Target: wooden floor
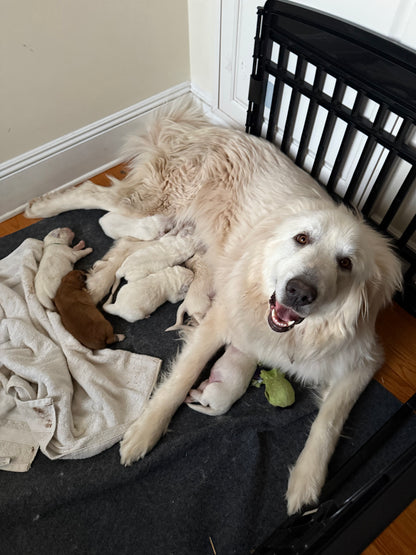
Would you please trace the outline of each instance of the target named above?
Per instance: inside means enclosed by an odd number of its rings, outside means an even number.
[[[378,318],[377,329],[385,350],[385,363],[374,378],[385,387],[402,402],[411,397],[416,390],[416,319],[396,304],[383,311]],[[364,551],[364,555],[414,555],[416,551],[416,500]],[[0,237],[14,232],[30,225],[38,220],[29,220],[21,214],[0,224]],[[124,167],[120,165],[105,173],[121,178],[125,175]],[[103,173],[92,179],[95,183],[102,185],[108,185],[108,180]]]

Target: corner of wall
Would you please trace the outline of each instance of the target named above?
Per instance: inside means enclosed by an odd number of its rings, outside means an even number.
[[[122,161],[119,154],[120,149],[128,135],[141,132],[152,112],[160,106],[192,92],[207,105],[207,100],[203,93],[196,93],[189,82],[184,82],[121,111],[23,154],[17,157],[0,164],[0,193],[2,200],[0,212],[0,222],[21,212],[29,200],[51,191],[72,186],[85,180],[116,165]]]

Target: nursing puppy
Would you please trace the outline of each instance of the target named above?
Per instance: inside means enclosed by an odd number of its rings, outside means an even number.
[[[166,268],[175,266],[182,263],[191,257],[195,251],[195,243],[192,236],[186,230],[175,235],[165,235],[157,240],[139,243],[136,251],[130,254],[116,271],[113,292],[117,288],[122,278],[129,282],[139,280]],[[178,271],[175,272],[171,276],[177,275]],[[188,271],[183,274],[191,275]]]
[[[224,354],[214,365],[210,372],[209,378],[205,380],[195,389],[191,389],[188,396],[185,401],[189,407],[196,411],[213,416],[225,414],[237,400],[241,398],[249,385],[257,366],[257,360],[249,358],[230,344]]]
[[[92,268],[88,271],[86,285],[88,291],[94,304],[96,304],[104,298],[109,292],[115,281],[117,271],[123,263],[130,255],[146,245],[146,242],[130,237],[122,237],[114,242],[114,244],[104,256],[103,258],[95,262]]]
[[[112,326],[95,306],[88,293],[85,287],[86,273],[79,270],[72,270],[63,278],[55,296],[54,301],[56,307],[60,315],[63,326],[81,343],[85,346],[93,350],[102,349],[111,344],[122,340],[126,337],[121,334],[114,334]]]
[[[158,271],[140,279],[129,281],[121,287],[114,302],[109,299],[103,306],[103,310],[111,314],[119,316],[128,321],[132,322],[146,318],[160,306],[167,301],[174,303],[178,302],[183,299],[193,278],[192,271],[181,266],[173,266]]]
[[[375,321],[378,313],[401,285],[401,268],[387,241],[344,206],[338,206],[315,181],[267,141],[235,130],[212,126],[196,108],[185,104],[163,111],[143,136],[130,143],[125,155],[130,159],[130,171],[123,181],[114,180],[111,188],[101,188],[89,182],[77,188],[33,201],[26,212],[31,216],[45,216],[76,208],[99,208],[141,218],[160,213],[172,219],[177,226],[189,221],[195,225],[195,235],[207,248],[205,262],[212,270],[215,299],[201,323],[190,333],[166,380],[158,387],[139,419],[130,426],[121,444],[121,460],[126,466],[146,455],[166,431],[172,416],[186,397],[205,365],[222,346],[229,345],[241,352],[241,360],[260,360],[267,366],[278,367],[290,377],[322,391],[322,403],[303,450],[291,471],[287,493],[288,512],[292,513],[317,500],[325,479],[329,461],[350,410],[383,361],[382,351],[375,334]]]
[[[189,316],[193,323],[200,323],[211,305],[214,294],[212,278],[210,267],[205,264],[203,255],[197,253],[185,262],[185,266],[194,272],[194,278],[183,301],[177,310],[176,321],[174,325],[167,328],[166,331],[171,331],[183,329],[184,325],[185,313]]]
[[[74,234],[72,230],[68,228],[57,228],[48,233],[44,239],[44,248],[43,253],[35,279],[35,291],[38,299],[43,306],[49,310],[54,311],[55,307],[52,300],[54,297],[63,277],[72,269],[75,262],[92,252],[93,248],[85,248],[85,242],[81,241],[73,247],[70,246],[74,238]]]
[[[197,246],[192,235],[193,229],[188,225],[164,235],[165,225],[164,219],[153,216],[148,218],[137,219],[137,222],[152,220],[153,229],[160,224],[159,231],[162,236],[157,240],[142,240],[129,236],[119,238],[102,259],[97,261],[88,273],[87,280],[87,288],[95,305],[104,298],[111,289],[115,291],[122,277],[129,281],[139,279],[166,267],[181,263],[191,257]],[[112,222],[123,222],[126,218],[110,212],[105,216],[119,216],[111,219]]]

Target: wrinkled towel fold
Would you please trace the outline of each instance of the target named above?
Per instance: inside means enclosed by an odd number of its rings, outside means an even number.
[[[155,384],[161,363],[159,359],[122,350],[107,349],[92,351],[82,345],[63,328],[59,314],[44,309],[35,295],[34,280],[43,249],[43,242],[35,239],[26,239],[15,251],[0,261],[0,470],[28,471],[39,447],[49,459],[66,458],[85,458],[95,455],[119,441],[129,424],[139,416]]]

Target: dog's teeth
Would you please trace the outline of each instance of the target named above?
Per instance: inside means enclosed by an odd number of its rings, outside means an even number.
[[[282,327],[287,327],[292,324],[294,323],[294,321],[287,323],[280,320],[277,315],[275,309],[273,309],[272,314],[272,318],[274,323],[279,326]]]

